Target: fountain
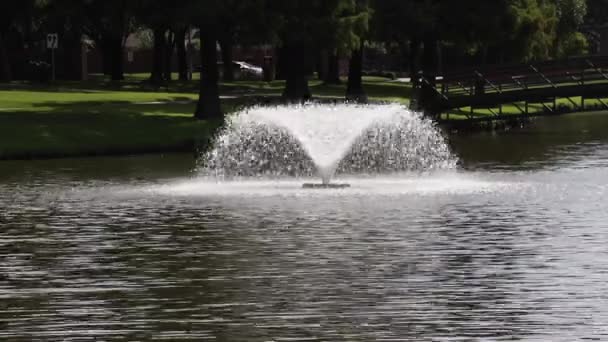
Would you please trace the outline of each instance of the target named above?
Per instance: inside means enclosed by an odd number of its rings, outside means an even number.
[[[339,104],[331,105],[308,104],[270,107],[252,107],[229,117],[226,127],[218,136],[211,151],[207,153],[203,159],[202,171],[204,175],[223,180],[245,177],[267,178],[294,177],[321,177],[321,183],[305,183],[304,188],[344,188],[350,185],[330,182],[336,174],[365,174],[370,175],[410,171],[422,171],[453,168],[456,164],[442,136],[431,121],[397,104],[369,105]]]

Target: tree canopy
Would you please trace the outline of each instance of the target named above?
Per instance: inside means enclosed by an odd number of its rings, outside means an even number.
[[[127,36],[135,31],[148,30],[154,35],[155,62],[151,69],[151,80],[171,81],[170,59],[176,46],[180,62],[180,79],[186,79],[184,39],[195,29],[200,37],[202,80],[198,116],[203,118],[221,115],[217,90],[218,75],[216,53],[221,51],[224,79],[230,80],[232,76],[232,48],[237,45],[257,45],[274,46],[278,52],[279,64],[287,81],[284,96],[292,101],[310,97],[307,80],[312,71],[320,71],[319,56],[330,59],[332,79],[339,82],[337,68],[338,58],[351,58],[351,64],[360,69],[362,64],[364,43],[396,47],[405,57],[411,73],[421,70],[432,74],[438,72],[440,63],[502,63],[559,58],[586,53],[589,28],[607,23],[608,0],[462,0],[458,1],[418,0],[188,0],[182,1],[152,0],[8,0],[0,2],[0,78],[11,79],[20,60],[11,60],[9,50],[43,38],[45,32],[58,32],[69,49],[65,56],[78,53],[78,42],[86,36],[102,51],[105,73],[115,80],[122,80],[124,44]],[[70,78],[70,65],[66,62],[64,76]],[[354,75],[361,74],[361,70],[351,70]]]

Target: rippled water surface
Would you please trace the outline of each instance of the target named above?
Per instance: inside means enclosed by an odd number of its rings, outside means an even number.
[[[220,184],[194,178],[195,159],[182,155],[39,161],[0,162],[0,341],[146,341],[150,340],[285,341],[544,341],[608,340],[608,117],[578,115],[540,121],[531,128],[500,134],[451,136],[451,144],[463,163],[460,171],[375,178],[348,177],[340,181],[351,183],[351,189],[325,191],[300,189],[304,180],[260,181]]]

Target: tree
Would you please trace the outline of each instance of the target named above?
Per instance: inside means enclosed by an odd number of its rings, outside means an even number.
[[[286,85],[282,96],[289,101],[300,101],[311,97],[311,93],[308,85],[307,74],[311,63],[315,32],[317,28],[314,24],[318,24],[318,16],[323,4],[319,1],[311,1],[301,0],[287,1],[275,0],[270,2],[273,13],[279,19],[278,34],[280,42],[280,51],[279,55],[281,68],[286,80]]]
[[[513,59],[526,61],[533,60],[544,60],[551,57],[553,49],[558,21],[556,4],[539,0],[511,0],[512,15],[514,16],[514,32],[509,43],[509,48],[513,53],[512,55]]]
[[[340,48],[345,51],[350,51],[351,56],[349,66],[348,80],[346,94],[347,99],[363,102],[367,102],[367,97],[363,88],[362,78],[363,72],[363,55],[366,37],[369,32],[369,24],[371,20],[372,12],[368,0],[358,0],[351,3],[347,9],[350,13],[340,19],[338,42],[340,42]]]
[[[192,1],[183,1],[177,2],[166,0],[139,0],[136,12],[137,23],[149,28],[153,33],[154,40],[153,49],[153,64],[150,79],[153,84],[159,85],[164,82],[171,80],[172,64],[172,57],[176,47],[178,53],[179,75],[180,80],[185,80],[187,77],[185,44],[186,34],[189,28],[189,12],[193,5]]]
[[[358,41],[344,38],[353,34],[349,22],[357,13],[357,0],[303,0],[283,1],[275,0],[271,2],[272,12],[278,19],[277,33],[280,47],[280,60],[286,80],[286,85],[282,96],[288,101],[301,101],[311,97],[307,78],[312,68],[313,62],[319,49],[327,49],[330,55],[339,53],[344,46],[359,46]],[[332,77],[335,78],[335,71]]]
[[[327,58],[327,69],[325,73],[322,78],[325,84],[332,84],[336,85],[341,83],[340,76],[340,55],[337,48],[330,48],[330,52],[325,54],[323,57]]]
[[[423,107],[433,103],[437,95],[434,89],[435,80],[443,64],[441,52],[447,47],[451,55],[462,56],[469,61],[478,64],[523,61],[549,58],[556,55],[555,43],[557,40],[558,24],[562,19],[564,26],[564,32],[573,32],[577,25],[569,24],[572,17],[580,17],[580,8],[575,5],[566,6],[568,1],[574,4],[577,0],[498,0],[494,1],[478,0],[444,1],[436,0],[376,0],[371,3],[374,10],[373,35],[379,41],[400,46],[402,51],[409,51],[410,75],[415,87],[419,89],[418,100]],[[420,71],[422,71],[422,84],[418,85]],[[557,1],[562,1],[562,7],[558,6]],[[575,19],[575,23],[581,20]]]
[[[378,41],[388,44],[397,44],[408,58],[409,73],[413,84],[417,86],[418,74],[422,67],[419,63],[421,59],[420,55],[423,47],[427,48],[427,54],[431,54],[431,60],[437,60],[434,56],[440,33],[438,29],[439,16],[438,9],[440,8],[437,0],[372,0],[371,5],[374,11],[372,36]],[[428,61],[425,70],[430,71]],[[443,2],[443,7],[449,2]]]
[[[481,0],[464,0],[457,4],[447,4],[442,6],[443,12],[440,22],[446,26],[440,30],[447,33],[446,38],[462,48],[478,56],[481,63],[492,62],[541,60],[564,57],[569,55],[583,53],[587,42],[579,31],[586,13],[586,0],[499,0],[490,2]]]
[[[195,117],[199,119],[221,119],[223,117],[219,95],[217,57],[217,47],[218,35],[217,28],[210,25],[206,25],[202,24],[200,30],[201,52],[201,71],[199,93],[199,98],[196,110]]]
[[[134,13],[137,8],[137,2],[134,0],[89,0],[84,2],[84,13],[87,19],[87,25],[85,25],[85,33],[94,40],[102,50],[102,56],[104,73],[111,76],[111,80],[120,80],[124,79],[124,44],[127,37],[134,29]]]
[[[580,31],[584,23],[587,12],[587,0],[557,0],[557,11],[558,21],[554,46],[554,55],[557,57],[566,57],[572,55],[581,54],[586,52],[588,44],[586,38]]]
[[[462,0],[461,2],[443,4],[439,9],[439,19],[442,45],[450,47],[451,51],[459,55],[468,55],[476,64],[499,63],[504,61],[505,53],[504,47],[510,39],[514,28],[514,19],[511,12],[509,0],[496,0],[492,1],[476,0]]]
[[[373,33],[378,39],[387,43],[396,43],[403,50],[408,50],[409,54],[408,62],[410,70],[410,77],[414,86],[419,89],[418,98],[419,103],[424,106],[433,101],[435,94],[433,89],[440,61],[439,51],[440,43],[446,34],[442,29],[441,19],[441,9],[445,7],[447,2],[436,0],[374,0],[373,5],[375,16],[374,23],[376,27]],[[418,83],[420,70],[422,71],[425,82]],[[423,61],[421,66],[418,62]]]
[[[40,29],[43,32],[54,32],[58,34],[59,38],[59,47],[55,53],[57,78],[73,80],[78,80],[82,79],[82,64],[83,44],[82,39],[87,27],[90,23],[87,17],[82,14],[86,11],[85,2],[77,0],[48,0],[43,8]]]
[[[13,61],[10,60],[9,51],[10,46],[18,46],[23,49],[23,41],[28,39],[29,34],[33,20],[33,13],[37,6],[36,1],[32,0],[4,0],[0,2],[0,80],[5,81],[9,81],[13,79]]]
[[[317,49],[323,50],[322,57],[328,59],[323,62],[327,65],[323,79],[326,84],[340,84],[339,64],[340,58],[349,56],[352,52],[360,48],[361,43],[368,30],[369,19],[371,15],[367,0],[347,0],[345,1],[337,1],[326,19],[321,22],[324,33],[319,35],[315,42]]]
[[[153,55],[152,68],[150,78],[151,83],[158,86],[165,80],[166,75],[165,71],[168,43],[166,37],[173,20],[173,16],[167,14],[172,12],[172,7],[170,1],[160,0],[141,0],[138,4],[136,15],[138,24],[142,24],[152,31],[153,39]]]
[[[258,37],[263,37],[268,25],[265,21],[266,4],[265,0],[251,0],[247,1],[233,0],[208,0],[206,1],[193,1],[191,6],[192,20],[200,29],[201,54],[201,75],[199,95],[195,116],[199,119],[222,119],[223,115],[219,96],[217,54],[217,45],[224,32],[232,32],[244,40],[254,31]]]
[[[585,18],[586,25],[593,27],[597,27],[608,23],[608,0],[587,0],[587,14]]]
[[[190,25],[186,24],[177,29],[175,34],[175,38],[177,54],[178,64],[178,78],[180,81],[184,81],[188,80],[188,68],[187,57],[186,42],[186,38],[190,33]]]
[[[601,35],[597,29],[607,24],[608,24],[608,0],[587,0],[588,11],[584,23],[584,27],[585,33],[589,40],[592,52],[597,53],[599,50],[601,39]]]
[[[349,65],[348,82],[347,84],[346,97],[349,100],[353,100],[359,102],[367,102],[367,96],[363,87],[362,80],[363,54],[364,44],[362,41],[360,45],[356,50],[354,50],[351,54]]]
[[[217,19],[219,27],[218,41],[221,51],[224,81],[234,81],[233,50],[236,44],[244,45],[259,44],[268,42],[271,38],[270,29],[272,22],[268,22],[269,17],[265,14],[266,4],[266,0],[258,0],[240,1],[232,0],[227,2]]]

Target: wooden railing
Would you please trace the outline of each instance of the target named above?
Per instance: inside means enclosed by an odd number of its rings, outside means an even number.
[[[434,82],[421,78],[419,84],[432,87],[436,93],[432,109],[443,112],[458,110],[464,107],[470,107],[468,115],[472,115],[475,108],[483,108],[489,110],[493,115],[498,116],[502,115],[502,105],[510,104],[516,107],[522,114],[529,114],[529,103],[540,103],[548,113],[557,110],[557,98],[563,98],[570,102],[574,109],[585,109],[585,99],[594,99],[608,109],[608,103],[602,99],[608,98],[608,57],[589,56],[561,60],[513,65],[494,65],[471,68],[463,68],[446,72],[442,77]],[[574,101],[575,97],[580,97],[580,101]]]

